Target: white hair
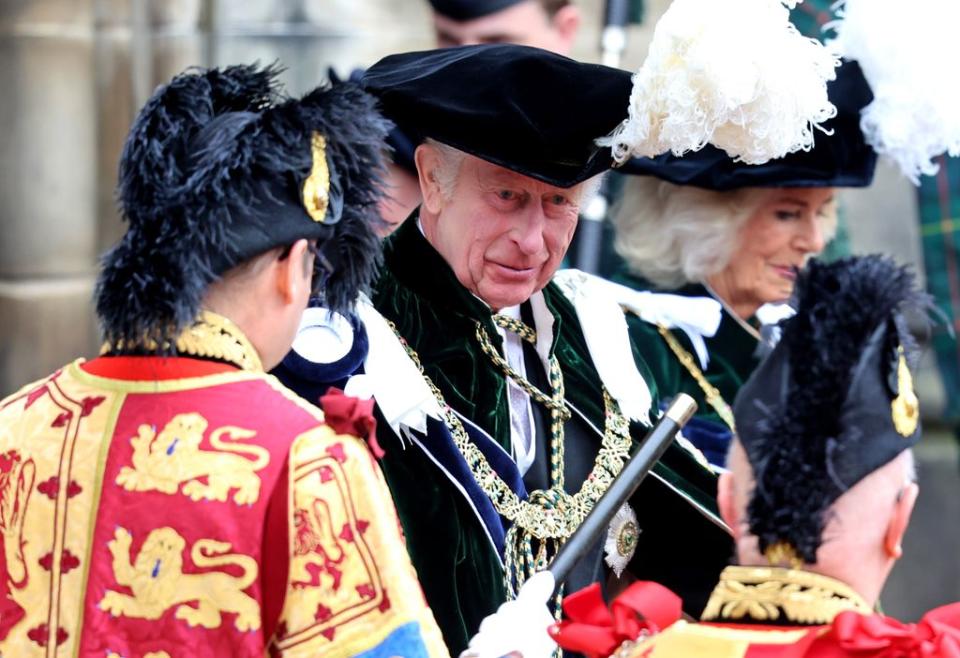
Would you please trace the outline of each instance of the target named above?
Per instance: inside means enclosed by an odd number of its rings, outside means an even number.
[[[421,172],[421,175],[433,176],[440,189],[441,195],[445,201],[449,201],[452,197],[455,190],[460,170],[466,154],[462,151],[443,143],[437,141],[431,138],[426,138],[425,144],[434,149],[438,156],[438,163],[433,172]]]
[[[726,268],[737,245],[739,229],[757,209],[769,191],[752,188],[721,192],[689,186],[676,185],[647,176],[630,176],[625,184],[623,197],[614,209],[613,220],[616,231],[615,247],[630,269],[661,288],[676,288],[690,282],[702,281]]]
[[[441,194],[444,200],[449,201],[454,193],[462,164],[465,158],[466,152],[428,137],[424,143],[434,149],[438,155],[438,164],[432,174],[440,189]],[[596,195],[599,190],[602,179],[602,174],[593,177],[580,184],[580,195],[578,201],[582,208]],[[431,172],[425,172],[428,176]]]
[[[646,176],[631,176],[626,182],[622,199],[614,209],[613,220],[616,231],[615,249],[625,260],[630,270],[660,287],[675,288],[691,282],[700,282],[725,269],[739,244],[740,230],[743,225],[773,192],[775,188],[748,188],[726,191],[717,191],[688,186],[677,185]],[[837,225],[836,204],[822,219],[821,227],[825,244],[834,237]]]

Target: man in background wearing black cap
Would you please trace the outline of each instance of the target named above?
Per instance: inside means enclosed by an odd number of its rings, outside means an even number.
[[[495,45],[396,55],[368,69],[362,83],[379,98],[386,116],[428,139],[415,153],[424,203],[386,243],[384,266],[372,301],[423,373],[413,370],[414,380],[375,396],[384,418],[378,436],[388,455],[382,462],[425,593],[453,653],[461,650],[482,619],[547,562],[620,469],[634,442],[642,439],[655,409],[655,391],[627,338],[624,316],[615,303],[574,290],[562,291],[551,281],[576,227],[578,207],[612,159],[594,140],[614,129],[624,117],[631,86],[629,73],[519,46]],[[716,484],[712,472],[685,448],[673,447],[644,484],[631,509],[625,507],[604,541],[598,542],[568,585],[573,588],[609,578],[603,556],[618,576],[627,567],[637,575],[660,579],[683,591],[690,612],[697,614],[731,551],[730,537],[711,502]],[[424,409],[418,422],[410,408],[418,403]],[[380,340],[371,336],[371,356]]]
[[[314,282],[332,309],[348,307],[369,281],[377,257],[376,179],[388,124],[373,110],[373,100],[353,84],[318,89],[297,101],[280,94],[276,68],[238,67],[181,74],[154,94],[132,125],[120,163],[119,199],[130,228],[104,259],[95,296],[105,340],[103,355],[89,362],[79,360],[0,402],[0,557],[0,654],[19,657],[60,655],[141,657],[305,655],[348,656],[373,651],[389,655],[447,655],[438,629],[426,605],[401,539],[388,491],[364,440],[373,420],[353,400],[332,397],[325,417],[265,373],[286,354]]]
[[[499,43],[511,43],[536,47],[565,55],[571,52],[581,21],[580,10],[569,0],[430,0],[438,47]]]
[[[736,538],[738,564],[724,570],[698,625],[680,621],[677,598],[654,583],[635,584],[615,606],[627,605],[628,633],[597,627],[587,617],[603,605],[595,592],[583,592],[568,598],[570,618],[554,631],[559,643],[569,649],[609,656],[625,640],[637,645],[621,655],[666,658],[702,656],[819,658],[920,656],[954,656],[960,644],[960,603],[933,610],[918,625],[906,625],[873,612],[889,572],[902,553],[901,543],[918,493],[911,449],[920,439],[919,411],[908,363],[916,354],[902,312],[925,305],[910,272],[880,255],[823,264],[815,261],[797,280],[797,315],[783,323],[782,340],[739,393],[735,407],[738,432],[729,457],[730,472],[722,474],[717,501]],[[640,632],[658,633],[645,641]]]

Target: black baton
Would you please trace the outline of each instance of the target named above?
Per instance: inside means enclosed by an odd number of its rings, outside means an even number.
[[[557,589],[565,581],[574,567],[596,540],[604,532],[619,509],[630,498],[682,428],[696,412],[697,404],[690,396],[681,393],[676,396],[661,417],[647,435],[643,442],[580,525],[560,549],[548,569],[553,574]]]

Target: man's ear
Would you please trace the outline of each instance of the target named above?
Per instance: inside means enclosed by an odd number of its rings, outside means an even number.
[[[437,171],[441,163],[441,158],[436,148],[428,144],[422,144],[417,147],[414,156],[419,178],[419,184],[424,207],[432,214],[438,214],[443,206],[443,191],[437,179]]]
[[[285,304],[295,303],[301,298],[304,288],[309,288],[312,277],[312,267],[307,267],[310,259],[307,255],[308,245],[306,238],[296,241],[290,248],[288,255],[284,258],[278,258],[273,262],[275,287],[278,294]]]
[[[718,480],[717,501],[719,510],[721,517],[729,527],[733,533],[734,541],[739,540],[740,528],[740,519],[736,504],[734,475],[729,470],[720,474]]]
[[[896,559],[902,556],[902,541],[910,520],[919,491],[918,485],[914,482],[909,482],[901,491],[894,505],[894,509],[884,536],[884,549],[889,558]]]
[[[557,11],[551,20],[552,25],[559,37],[562,46],[565,50],[564,54],[568,54],[571,52],[582,21],[582,16],[579,7],[572,3],[564,6]]]

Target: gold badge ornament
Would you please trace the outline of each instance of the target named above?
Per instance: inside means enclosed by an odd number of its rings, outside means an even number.
[[[323,135],[317,132],[313,132],[311,137],[312,167],[310,174],[303,184],[302,190],[303,204],[307,212],[315,222],[324,223],[326,219],[326,214],[329,203],[329,195],[330,175],[326,157],[326,141]]]
[[[916,430],[919,418],[919,402],[913,388],[912,376],[905,360],[904,351],[901,345],[898,349],[899,354],[897,375],[898,385],[898,395],[891,403],[891,413],[895,429],[902,437],[911,437]]]

